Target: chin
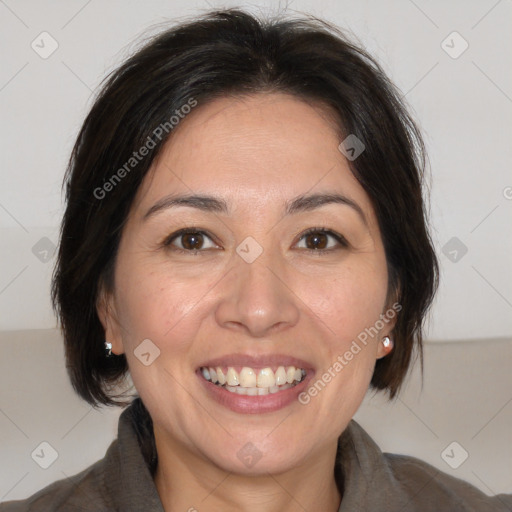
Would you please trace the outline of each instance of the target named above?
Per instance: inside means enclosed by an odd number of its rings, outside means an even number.
[[[249,476],[264,476],[269,474],[279,474],[290,470],[300,465],[305,456],[304,449],[304,443],[297,439],[296,441],[284,433],[269,441],[268,432],[260,436],[246,435],[234,436],[222,449],[217,445],[215,450],[211,450],[208,446],[203,452],[204,457],[216,466],[227,472]]]

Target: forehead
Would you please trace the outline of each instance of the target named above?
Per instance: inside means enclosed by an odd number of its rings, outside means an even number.
[[[351,197],[371,218],[372,214],[369,198],[353,175],[345,158],[338,149],[340,141],[339,130],[332,115],[320,105],[307,103],[292,96],[280,93],[260,94],[240,98],[220,98],[195,108],[177,127],[154,163],[139,192],[138,207],[142,210],[167,194],[202,193],[221,197],[235,207],[278,206],[292,197],[308,193],[327,193],[340,192]]]

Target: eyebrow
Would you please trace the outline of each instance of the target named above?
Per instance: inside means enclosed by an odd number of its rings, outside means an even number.
[[[229,214],[229,207],[225,200],[206,195],[187,195],[181,196],[169,195],[156,202],[143,216],[144,221],[161,211],[166,210],[170,208],[184,206],[198,209],[202,211],[216,213]],[[340,204],[348,206],[354,210],[360,217],[365,225],[368,225],[367,220],[361,207],[353,200],[341,194],[311,194],[309,195],[301,195],[286,203],[285,212],[284,216],[291,215],[302,212],[311,211],[328,204]]]
[[[367,220],[361,207],[353,200],[341,194],[312,194],[310,195],[306,195],[300,196],[287,203],[286,210],[286,215],[294,214],[299,212],[310,211],[328,204],[341,204],[351,207],[358,214],[365,225],[368,225]]]
[[[143,220],[145,220],[159,212],[174,207],[185,206],[195,208],[207,212],[222,213],[227,214],[229,210],[227,203],[223,200],[209,196],[199,195],[175,196],[171,195],[163,198],[156,202],[143,216]]]

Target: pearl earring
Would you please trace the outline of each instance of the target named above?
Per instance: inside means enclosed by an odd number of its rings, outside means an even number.
[[[385,348],[393,348],[393,341],[387,336],[383,338],[382,342]]]
[[[105,341],[105,345],[106,357],[111,357],[112,353],[112,344],[109,342]]]

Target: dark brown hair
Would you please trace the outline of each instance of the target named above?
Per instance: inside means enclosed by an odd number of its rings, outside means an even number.
[[[221,10],[173,27],[156,36],[112,73],[105,82],[80,131],[71,156],[65,179],[67,205],[63,220],[58,258],[52,282],[52,301],[62,324],[68,371],[74,388],[81,397],[93,405],[127,405],[116,392],[116,385],[122,383],[128,368],[124,354],[105,358],[104,330],[95,310],[100,286],[112,291],[115,261],[122,230],[134,198],[153,161],[172,132],[170,118],[193,99],[199,106],[219,97],[267,92],[284,92],[306,101],[326,105],[338,117],[342,136],[354,135],[366,145],[363,153],[350,163],[352,172],[369,196],[375,210],[384,243],[389,273],[388,297],[396,299],[402,307],[392,334],[396,346],[390,355],[377,361],[371,384],[374,389],[386,389],[393,399],[407,374],[415,348],[422,361],[422,324],[437,287],[438,271],[437,262],[428,232],[422,190],[426,160],[422,138],[399,93],[375,60],[337,29],[315,18],[260,20],[241,10]],[[139,148],[148,146],[151,139],[151,151],[133,166],[125,165]],[[160,139],[154,132],[160,126]]]

